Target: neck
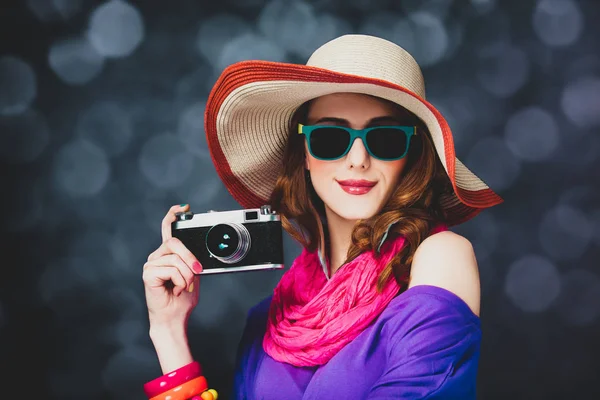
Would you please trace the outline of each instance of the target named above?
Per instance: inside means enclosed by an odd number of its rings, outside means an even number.
[[[346,259],[347,253],[351,243],[351,236],[356,220],[349,220],[342,218],[326,207],[326,216],[327,220],[329,245],[328,252],[331,277],[341,267]]]

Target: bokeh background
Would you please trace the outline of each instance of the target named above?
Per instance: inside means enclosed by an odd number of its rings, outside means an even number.
[[[3,399],[13,392],[24,398],[57,399],[143,399],[142,384],[161,373],[150,339],[140,271],[149,253],[160,245],[160,222],[170,205],[188,202],[194,212],[239,208],[218,179],[207,151],[203,127],[203,110],[210,89],[224,66],[246,58],[304,63],[314,49],[342,33],[371,33],[394,41],[409,50],[423,67],[429,100],[443,112],[453,129],[458,157],[503,197],[506,202],[453,229],[473,242],[481,271],[483,336],[478,383],[478,399],[600,399],[600,186],[600,26],[600,2],[595,0],[500,1],[496,0],[365,0],[245,1],[3,0],[0,6],[0,185],[1,225],[0,354]],[[189,334],[194,355],[203,363],[209,382],[227,399],[231,382],[235,351],[248,308],[270,293],[283,271],[210,276],[202,279],[200,304],[191,317]],[[287,265],[301,250],[286,236]]]

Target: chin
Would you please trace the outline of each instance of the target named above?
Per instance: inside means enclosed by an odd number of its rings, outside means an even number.
[[[339,203],[336,207],[330,207],[330,210],[341,218],[347,220],[352,220],[367,219],[373,217],[378,211],[378,207],[374,206],[368,206],[356,204],[352,204],[349,202],[340,207]]]

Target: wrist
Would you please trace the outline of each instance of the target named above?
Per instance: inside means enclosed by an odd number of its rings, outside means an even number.
[[[157,323],[150,321],[149,334],[150,338],[153,342],[157,341],[170,340],[180,340],[183,338],[187,338],[187,327],[185,323]]]
[[[187,333],[185,326],[176,324],[167,326],[151,326],[150,331],[150,338],[155,348],[163,374],[166,374],[194,361],[188,344]]]

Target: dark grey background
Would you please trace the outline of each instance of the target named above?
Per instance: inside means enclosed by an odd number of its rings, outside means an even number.
[[[600,191],[599,187],[600,113],[599,2],[564,0],[520,1],[480,0],[341,1],[162,1],[28,0],[0,5],[0,181],[1,226],[0,353],[2,399],[17,389],[32,399],[143,399],[142,384],[161,373],[150,341],[140,271],[149,253],[160,245],[160,222],[170,205],[188,201],[195,212],[239,208],[219,181],[207,152],[203,128],[203,109],[208,93],[224,65],[248,58],[304,63],[312,51],[327,40],[346,32],[372,33],[395,41],[413,53],[425,72],[428,98],[450,121],[459,158],[503,197],[506,202],[453,229],[473,241],[481,270],[483,339],[478,382],[479,399],[598,398],[600,315]],[[200,304],[191,317],[189,333],[195,357],[203,363],[209,382],[227,399],[235,350],[248,308],[269,294],[280,277],[281,271],[204,277]],[[299,253],[299,248],[286,236],[287,264]],[[17,386],[16,379],[29,378],[29,384]]]

